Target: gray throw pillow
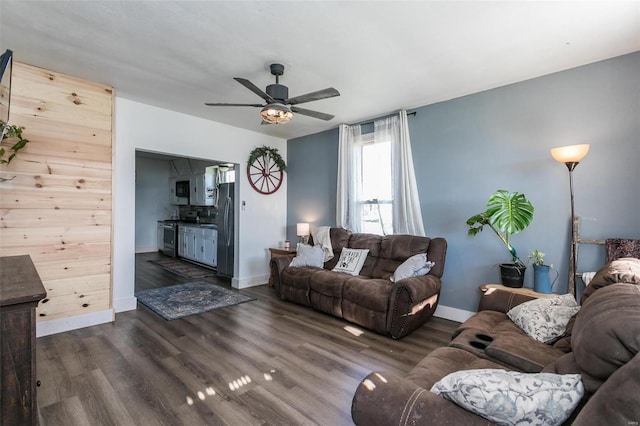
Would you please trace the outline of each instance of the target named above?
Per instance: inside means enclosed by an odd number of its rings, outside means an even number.
[[[573,295],[569,294],[559,296],[537,299],[523,303],[514,307],[507,312],[508,317],[524,332],[533,339],[544,343],[548,343],[552,342],[564,333],[570,318],[579,311],[580,307],[577,304]]]
[[[495,369],[479,369],[477,370],[462,370],[449,374],[433,385],[431,391],[484,418],[501,425],[560,425],[569,417],[584,396],[584,389],[580,374],[525,373]]]
[[[406,259],[402,264],[397,267],[394,273],[390,278],[391,282],[396,282],[402,279],[417,276],[426,275],[435,264],[434,262],[427,261],[427,257],[426,253],[420,253]]]
[[[312,246],[301,243],[297,245],[297,252],[296,257],[293,258],[289,266],[294,267],[315,267],[322,268],[324,261],[324,254],[323,249],[319,246]]]

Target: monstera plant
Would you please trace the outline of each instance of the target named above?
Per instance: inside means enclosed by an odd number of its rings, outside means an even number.
[[[484,226],[488,226],[506,247],[510,254],[513,262],[511,266],[517,270],[519,274],[519,281],[522,282],[526,266],[520,259],[515,248],[511,245],[510,238],[512,235],[522,231],[528,227],[533,220],[534,214],[534,207],[524,194],[516,192],[511,193],[506,190],[500,189],[491,195],[487,203],[487,209],[469,218],[465,223],[469,226],[468,233],[471,236],[475,236],[483,230]],[[505,269],[509,269],[509,264],[501,264],[501,268],[503,272],[503,284],[507,285],[504,278]],[[511,286],[523,286],[515,284]]]

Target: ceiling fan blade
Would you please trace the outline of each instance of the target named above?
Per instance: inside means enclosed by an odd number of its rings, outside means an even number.
[[[324,99],[333,97],[340,96],[340,94],[334,87],[325,89],[290,98],[283,103],[292,105]]]
[[[263,107],[266,105],[258,104],[245,104],[227,103],[205,103],[206,106],[242,106],[259,107]]]
[[[235,80],[256,94],[262,98],[269,103],[273,103],[277,101],[276,100],[256,86],[253,83],[246,79],[235,77],[234,76],[234,80]]]
[[[328,121],[334,118],[334,115],[327,114],[320,112],[304,109],[292,106],[291,108],[292,112],[320,119],[327,121]]]

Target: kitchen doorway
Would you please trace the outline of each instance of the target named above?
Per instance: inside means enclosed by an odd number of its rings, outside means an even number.
[[[162,153],[136,150],[135,193],[135,292],[148,288],[182,283],[189,279],[156,267],[157,260],[168,259],[190,263],[193,267],[213,271],[207,278],[218,283],[224,282],[227,286],[235,268],[234,247],[237,234],[237,221],[233,220],[238,208],[237,186],[232,183],[238,178],[240,165],[220,160],[193,158]],[[189,257],[188,253],[179,253],[178,245],[185,243],[178,240],[178,231],[181,226],[185,229],[189,226],[196,229],[202,229],[211,237],[201,240],[206,244],[208,257]],[[175,253],[165,248],[166,229],[162,226],[165,222],[177,224],[175,238]],[[176,182],[191,182],[191,198],[177,198],[175,191]],[[213,247],[212,238],[217,237]]]

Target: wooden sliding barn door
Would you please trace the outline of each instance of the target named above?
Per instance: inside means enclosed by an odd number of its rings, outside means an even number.
[[[109,87],[19,63],[14,63],[10,115],[10,123],[24,127],[23,136],[30,141],[9,165],[0,165],[0,177],[16,176],[12,181],[0,183],[0,256],[28,254],[32,259],[47,291],[47,297],[39,305],[37,311],[38,322],[112,309],[111,267],[112,263],[112,116],[113,94]]]

